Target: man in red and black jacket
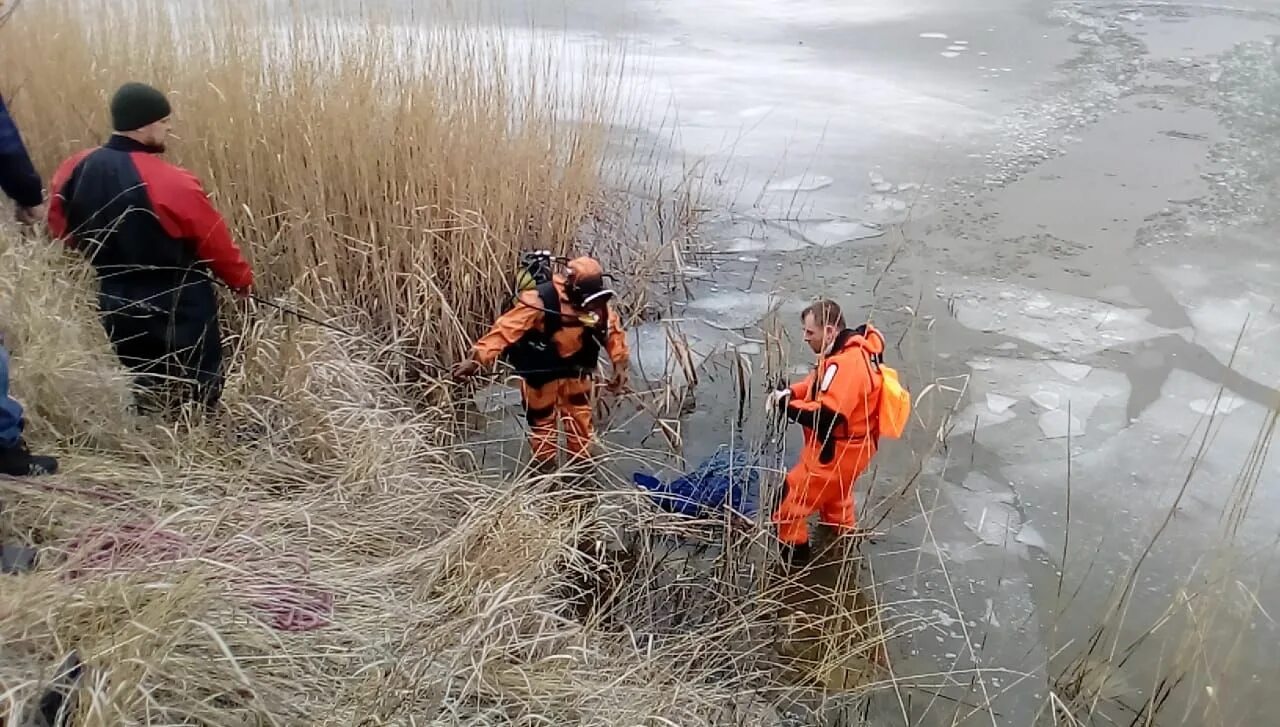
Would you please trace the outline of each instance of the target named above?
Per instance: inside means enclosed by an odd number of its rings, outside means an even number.
[[[168,376],[183,380],[182,398],[214,406],[222,395],[221,336],[217,319],[217,297],[210,271],[239,294],[248,295],[254,275],[233,240],[225,220],[212,205],[194,174],[161,159],[170,127],[171,106],[162,92],[141,83],[127,83],[114,94],[110,107],[114,133],[105,145],[76,153],[60,165],[52,178],[49,223],[51,234],[84,253],[99,275],[99,313],[121,361],[140,375],[141,386],[155,392]]]

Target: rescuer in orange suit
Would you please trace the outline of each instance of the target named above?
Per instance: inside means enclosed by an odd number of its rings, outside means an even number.
[[[555,274],[551,280],[521,293],[515,306],[498,318],[488,333],[474,343],[471,358],[455,366],[452,374],[461,381],[494,364],[500,357],[508,360],[522,380],[521,392],[530,432],[530,442],[535,465],[545,472],[555,468],[557,451],[557,418],[565,421],[567,449],[572,459],[580,461],[586,457],[593,435],[592,388],[601,350],[605,349],[614,369],[609,388],[618,392],[628,384],[629,350],[619,316],[609,303],[615,293],[605,286],[603,271],[598,261],[584,256],[568,261],[566,274]]]
[[[817,367],[803,380],[770,395],[770,404],[775,408],[785,402],[785,415],[803,427],[803,444],[798,463],[787,473],[784,498],[773,516],[783,548],[784,559],[789,563],[802,563],[810,557],[808,517],[817,511],[821,522],[848,533],[857,526],[853,486],[875,455],[879,438],[877,416],[882,377],[878,369],[885,346],[883,335],[869,324],[848,330],[838,304],[822,299],[801,312],[805,341],[818,356]]]

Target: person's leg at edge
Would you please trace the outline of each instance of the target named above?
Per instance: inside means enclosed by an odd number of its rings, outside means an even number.
[[[198,339],[191,348],[190,360],[184,372],[184,378],[190,378],[194,383],[183,391],[186,398],[202,406],[206,414],[213,411],[221,400],[224,381],[221,333],[216,317],[206,322]]]
[[[782,555],[784,563],[791,565],[802,565],[810,558],[810,552],[808,518],[816,509],[809,496],[810,478],[807,469],[799,465],[788,472],[785,482],[785,492],[781,503],[772,518],[778,529],[778,537],[782,544]]]
[[[527,382],[521,381],[522,398],[528,424],[530,428],[529,439],[532,452],[533,467],[541,473],[552,473],[556,468],[558,431],[556,424],[556,406],[560,382],[552,381],[540,386],[530,386]]]
[[[875,450],[871,448],[856,449],[856,457],[848,457],[838,462],[832,478],[822,496],[819,503],[820,525],[832,529],[837,537],[854,533],[857,526],[855,492],[855,484],[869,464]]]
[[[557,405],[558,416],[564,423],[567,449],[574,473],[584,475],[590,471],[594,428],[591,394],[594,382],[588,378],[563,380]]]
[[[22,405],[9,395],[9,355],[6,347],[0,344],[0,472],[13,476],[22,476],[48,474],[57,472],[58,462],[54,457],[32,455],[24,441],[25,415]]]

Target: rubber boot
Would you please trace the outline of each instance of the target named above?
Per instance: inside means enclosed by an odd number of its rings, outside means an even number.
[[[83,673],[83,665],[77,652],[73,650],[59,667],[49,688],[41,695],[37,710],[25,722],[32,727],[69,727],[71,718],[76,708],[75,690],[79,684]]]
[[[785,569],[802,569],[810,563],[812,556],[812,549],[810,543],[806,542],[795,546],[784,544],[780,546],[780,554],[782,563]]]
[[[535,477],[549,476],[556,473],[558,469],[558,464],[555,458],[543,460],[534,459],[529,462],[530,474]]]
[[[58,461],[52,457],[32,454],[24,440],[20,438],[15,445],[0,450],[0,472],[15,477],[46,475],[56,473],[58,469]]]

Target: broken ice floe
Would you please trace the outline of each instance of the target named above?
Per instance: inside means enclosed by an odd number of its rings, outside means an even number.
[[[986,397],[988,408],[991,413],[999,415],[1004,413],[1017,403],[1017,399],[994,393],[988,393]]]
[[[1275,306],[1280,299],[1280,279],[1265,269],[1205,257],[1184,265],[1155,267],[1154,271],[1177,300],[1183,304],[1194,330],[1186,335],[1188,340],[1204,346],[1222,363],[1257,381],[1272,384],[1280,379],[1280,310]]]
[[[806,224],[801,227],[801,233],[806,240],[817,247],[830,247],[849,242],[878,237],[884,234],[884,229],[877,225],[855,221],[829,221],[810,225]]]
[[[983,438],[988,447],[995,441],[1006,441],[1005,446],[1021,446],[1030,441],[1056,439],[1070,434],[1074,438],[1096,429],[1101,433],[1115,432],[1127,425],[1126,410],[1129,385],[1126,375],[1103,369],[1091,369],[1078,382],[1058,376],[1053,364],[1061,362],[993,357],[970,361],[971,374],[969,384],[975,402],[956,416],[952,436],[968,436],[976,424],[979,429],[1000,425],[1015,418],[1014,407],[1017,401],[1028,399],[1035,404],[1040,432],[1017,428]],[[1042,415],[1055,411],[1060,413],[1048,418]],[[1065,418],[1069,408],[1071,420]],[[1081,373],[1073,368],[1072,375]]]
[[[1046,361],[1046,364],[1062,377],[1074,382],[1078,382],[1087,377],[1092,370],[1091,366],[1084,365],[1061,361]]]
[[[1039,550],[1043,552],[1048,552],[1048,545],[1044,538],[1036,528],[1029,524],[1023,524],[1016,538],[1016,541],[1031,548]]]
[[[1055,410],[1059,408],[1062,399],[1058,393],[1050,391],[1040,390],[1031,395],[1031,400],[1041,407],[1047,410]]]
[[[1044,436],[1049,439],[1054,439],[1066,437],[1081,437],[1084,433],[1084,426],[1079,418],[1064,411],[1055,409],[1041,414],[1038,421],[1041,430]]]
[[[919,38],[926,39],[947,39],[948,37],[947,33],[935,32],[923,32],[919,34]]]
[[[942,294],[951,298],[957,319],[965,327],[981,331],[1001,334],[1033,343],[1056,353],[1089,354],[1117,346],[1158,337],[1172,332],[1146,321],[1148,310],[1122,308],[1094,300],[1052,291],[1037,290],[1014,284],[995,281],[968,281],[953,279],[941,286]]]
[[[1012,411],[1007,409],[997,412],[987,407],[980,407],[975,404],[971,404],[953,417],[954,426],[950,430],[951,436],[966,436],[973,432],[975,427],[979,430],[1003,424],[1016,418],[1016,414]]]
[[[723,327],[733,329],[744,328],[758,322],[767,312],[770,299],[769,295],[758,293],[738,293],[734,292],[717,294],[698,298],[690,302],[689,311],[702,314],[705,319]]]

